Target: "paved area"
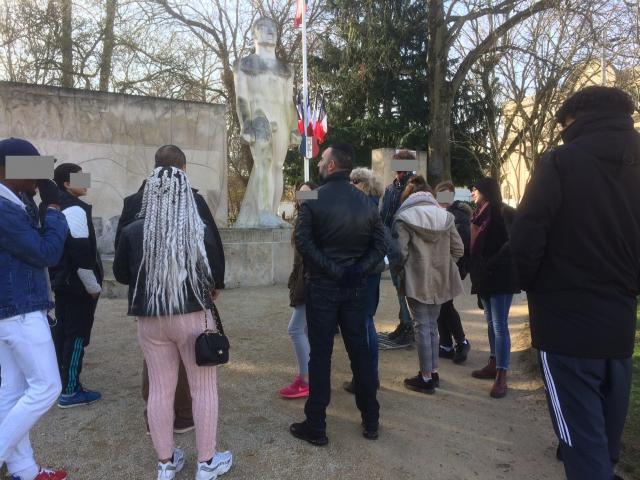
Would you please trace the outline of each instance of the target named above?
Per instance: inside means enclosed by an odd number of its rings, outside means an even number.
[[[287,289],[277,286],[231,290],[222,294],[219,304],[232,344],[232,362],[219,369],[220,416],[219,447],[234,451],[235,467],[223,478],[234,479],[296,480],[353,479],[441,479],[563,479],[561,466],[554,458],[555,441],[544,402],[542,386],[535,376],[525,333],[526,308],[520,296],[512,310],[513,366],[508,397],[499,401],[488,398],[489,382],[473,379],[469,372],[485,363],[488,349],[484,319],[472,295],[457,300],[472,347],[468,363],[460,367],[446,360],[440,367],[442,387],[432,397],[404,390],[402,380],[418,371],[415,349],[380,352],[381,439],[374,443],[362,438],[354,398],[341,389],[342,382],[351,378],[343,343],[337,342],[334,354],[332,403],[328,411],[329,447],[318,449],[291,438],[287,425],[302,418],[303,400],[284,401],[275,392],[295,375],[294,357],[286,331],[290,314]],[[35,449],[42,463],[67,468],[70,480],[155,480],[155,455],[142,418],[143,404],[140,397],[141,352],[137,344],[135,320],[126,316],[125,300],[101,300],[91,345],[87,352],[83,381],[87,387],[102,390],[104,400],[89,407],[68,410],[52,409],[31,433]],[[397,319],[397,305],[391,281],[383,278],[381,304],[376,321],[379,330],[392,330]],[[177,443],[186,449],[188,465],[178,478],[193,478],[195,457],[194,436],[190,433],[176,437]]]

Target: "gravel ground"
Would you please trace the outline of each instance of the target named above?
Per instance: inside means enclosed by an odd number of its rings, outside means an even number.
[[[233,450],[236,463],[225,479],[395,479],[563,479],[561,466],[554,458],[555,441],[544,400],[542,385],[536,377],[526,339],[526,308],[523,297],[517,297],[510,322],[514,341],[509,395],[500,401],[488,398],[489,382],[473,379],[469,371],[482,365],[488,356],[485,321],[472,295],[456,300],[473,349],[467,363],[461,367],[445,360],[440,367],[442,388],[432,397],[404,390],[402,379],[417,372],[417,355],[414,349],[380,352],[381,392],[381,438],[376,442],[366,441],[361,435],[354,398],[341,389],[342,382],[351,378],[343,342],[336,342],[333,366],[333,399],[328,411],[329,447],[315,448],[292,438],[288,432],[289,423],[303,419],[303,400],[286,401],[277,397],[277,390],[289,382],[295,374],[294,356],[286,331],[290,314],[287,289],[276,286],[225,291],[218,302],[232,345],[232,362],[219,370],[220,417],[219,426],[219,448]],[[137,344],[135,320],[127,317],[125,300],[101,300],[91,343],[86,356],[82,383],[103,393],[103,400],[91,406],[68,410],[52,409],[31,433],[34,448],[43,464],[67,468],[70,480],[119,479],[155,479],[155,455],[142,418],[143,404],[140,397],[141,352]],[[380,307],[376,321],[379,331],[389,331],[396,325],[397,303],[391,281],[383,278]],[[194,478],[195,453],[193,432],[175,437],[177,444],[186,449],[188,464],[178,478]]]

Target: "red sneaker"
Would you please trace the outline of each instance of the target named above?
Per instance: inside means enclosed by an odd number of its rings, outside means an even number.
[[[296,398],[308,397],[309,393],[309,386],[299,375],[294,379],[293,383],[288,386],[283,388],[279,392],[282,397],[291,399]]]
[[[61,470],[57,471],[41,468],[40,471],[34,480],[67,480],[67,473]]]

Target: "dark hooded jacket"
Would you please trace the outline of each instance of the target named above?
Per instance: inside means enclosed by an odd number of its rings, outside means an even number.
[[[458,201],[456,201],[448,207],[447,211],[453,214],[455,221],[455,226],[464,244],[464,254],[457,262],[457,264],[461,278],[464,280],[468,273],[469,263],[470,229],[470,221],[472,210],[470,206],[465,203]]]
[[[513,225],[511,243],[520,283],[527,292],[533,345],[540,350],[570,356],[592,358],[626,358],[633,354],[636,317],[636,299],[640,291],[640,135],[634,130],[632,117],[593,113],[579,116],[563,133],[564,144],[542,157],[527,188]]]

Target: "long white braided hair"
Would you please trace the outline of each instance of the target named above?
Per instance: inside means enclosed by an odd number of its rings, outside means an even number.
[[[143,243],[143,256],[135,289],[137,293],[140,272],[144,269],[146,274],[145,291],[149,311],[157,315],[168,315],[182,311],[190,286],[201,306],[205,307],[202,292],[207,286],[203,285],[205,278],[207,282],[211,280],[211,270],[207,259],[204,240],[205,226],[198,213],[190,182],[184,172],[174,167],[157,167],[146,180],[143,196],[142,207],[139,217],[144,218]]]

